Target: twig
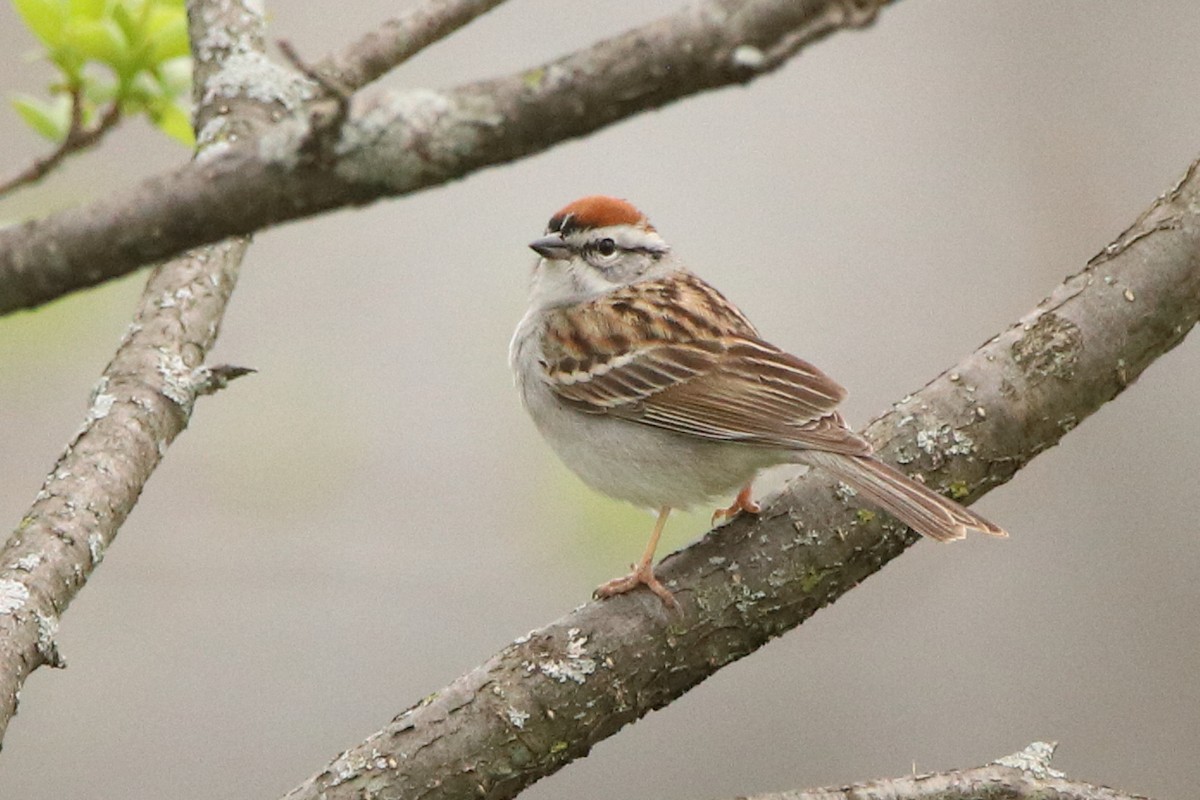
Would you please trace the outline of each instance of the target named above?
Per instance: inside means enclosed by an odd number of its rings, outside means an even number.
[[[301,158],[317,158],[327,163],[333,161],[333,150],[342,127],[349,116],[352,92],[336,79],[325,75],[305,62],[298,54],[289,40],[279,39],[277,45],[284,56],[298,71],[321,87],[326,96],[334,100],[337,108],[333,114],[326,117],[314,119],[312,128],[299,150]]]
[[[846,786],[753,795],[738,800],[876,800],[881,797],[893,800],[1020,800],[1149,800],[1143,796],[1124,793],[1102,786],[1067,780],[1061,772],[1050,768],[1049,763],[1056,746],[1052,743],[1034,742],[1022,751],[977,768],[878,780]]]
[[[316,69],[305,62],[299,55],[289,40],[279,39],[276,44],[289,62],[304,75],[318,84],[325,91],[327,95],[337,100],[343,108],[342,117],[346,116],[347,110],[352,94],[351,90],[342,84],[336,79],[322,74]]]
[[[211,367],[203,367],[194,374],[194,391],[197,396],[204,396],[213,394],[226,388],[231,381],[243,376],[256,373],[256,369],[231,365],[219,365]]]
[[[95,284],[198,245],[329,210],[407,194],[455,180],[484,167],[511,161],[692,94],[752,79],[780,66],[780,61],[764,54],[800,52],[795,42],[812,43],[842,29],[857,29],[884,0],[705,0],[667,17],[534,69],[445,91],[382,92],[357,106],[342,129],[333,166],[298,158],[310,129],[287,115],[271,130],[270,147],[238,147],[85,205],[0,231],[0,315],[41,304],[70,291]]]
[[[505,0],[421,0],[397,17],[383,23],[380,27],[344,48],[328,56],[316,65],[315,72],[335,78],[343,87],[355,90],[377,79],[429,46],[444,38],[481,15],[501,4]]]
[[[69,128],[63,140],[54,151],[38,159],[23,171],[0,184],[0,198],[21,187],[36,183],[57,167],[70,155],[81,151],[97,144],[119,121],[121,116],[119,103],[113,102],[91,128],[84,128],[82,121],[82,95],[80,87],[75,86],[70,89],[71,103],[71,119]]]
[[[0,739],[15,712],[20,689],[28,675],[41,665],[62,665],[55,641],[58,619],[101,561],[169,445],[189,423],[195,399],[222,389],[229,381],[252,370],[227,365],[207,367],[203,362],[215,339],[249,241],[236,238],[194,250],[152,271],[127,335],[98,382],[87,417],[45,481],[37,497],[0,553]],[[260,52],[262,19],[245,6],[210,0],[190,2],[192,43],[214,38],[230,45],[196,55],[197,87],[222,70],[230,53]],[[274,107],[248,93],[213,100],[214,110],[199,100],[202,113],[233,115],[239,123],[267,125]]]

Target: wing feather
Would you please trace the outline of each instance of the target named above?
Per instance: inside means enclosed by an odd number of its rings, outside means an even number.
[[[545,377],[552,390],[564,401],[585,413],[609,415],[686,435],[714,440],[793,449],[814,449],[854,455],[870,454],[871,445],[848,429],[836,409],[846,391],[816,367],[760,339],[752,326],[732,305],[696,276],[684,275],[676,279],[627,287],[588,304],[562,310],[552,318],[543,339]]]
[[[760,355],[747,360],[746,340],[726,339],[718,351],[696,349],[687,344],[662,344],[646,349],[623,364],[589,378],[576,377],[570,384],[550,382],[556,394],[579,409],[591,413],[602,413],[680,433],[717,440],[800,449],[810,448],[857,455],[870,453],[870,446],[846,427],[836,408],[845,390],[814,367],[777,349],[771,358]],[[762,342],[752,342],[756,351],[762,353]]]

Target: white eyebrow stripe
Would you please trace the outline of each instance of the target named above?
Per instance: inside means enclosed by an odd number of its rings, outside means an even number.
[[[656,232],[629,225],[616,225],[575,231],[565,238],[573,248],[580,249],[606,238],[612,239],[620,248],[630,250],[644,249],[659,252],[667,252],[670,248]]]

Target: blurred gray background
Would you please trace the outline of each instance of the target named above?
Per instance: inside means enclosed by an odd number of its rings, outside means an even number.
[[[640,553],[651,518],[591,494],[560,466],[521,411],[506,366],[507,338],[524,308],[531,240],[559,206],[587,192],[617,193],[644,208],[674,248],[745,310],[767,337],[822,366],[850,389],[847,416],[858,426],[1015,320],[1119,233],[1200,154],[1197,44],[1200,3],[1176,2],[904,2],[884,11],[875,28],[821,42],[771,78],[681,102],[533,158],[416,196],[288,225],[257,237],[213,359],[261,371],[199,405],[191,427],[173,446],[103,564],[63,620],[60,643],[71,668],[32,676],[0,757],[0,796],[7,798],[272,798],[517,636],[564,613]],[[979,764],[1045,738],[1062,742],[1056,764],[1073,776],[1163,798],[1193,796],[1200,741],[1200,493],[1196,489],[1198,344],[1194,337],[1156,364],[1137,384],[978,506],[1014,536],[941,547],[921,544],[825,612],[530,790],[528,798],[713,798]],[[13,528],[86,411],[88,393],[127,324],[145,273],[0,321],[0,521]],[[391,88],[446,86],[535,64],[675,9],[677,3],[512,1],[389,77]],[[181,162],[185,151],[139,122],[47,182],[0,205],[7,221],[83,202]],[[396,6],[364,0],[339,7],[306,0],[271,6],[272,31],[314,58],[373,27]],[[26,56],[35,47],[6,3],[0,10],[3,89],[42,93],[52,73]],[[45,148],[8,108],[0,109],[5,174],[27,163]],[[675,519],[665,553],[702,533],[703,515]]]

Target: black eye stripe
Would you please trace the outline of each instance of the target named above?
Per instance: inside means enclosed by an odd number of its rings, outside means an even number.
[[[656,248],[641,246],[626,247],[617,246],[613,252],[620,251],[626,253],[636,253],[649,255],[656,259],[662,256],[665,251]],[[586,254],[595,253],[599,252],[595,243],[590,243],[582,246],[581,251]],[[604,255],[604,253],[599,254]]]
[[[610,256],[620,250],[627,252],[640,249],[619,247],[614,240],[608,238],[597,240],[584,243],[579,249],[586,254],[597,254],[603,256]]]

